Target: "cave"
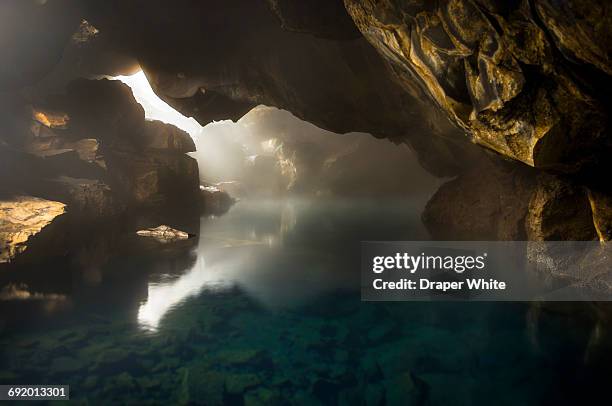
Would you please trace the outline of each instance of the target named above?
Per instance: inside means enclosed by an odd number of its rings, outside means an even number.
[[[304,405],[589,404],[607,398],[605,381],[612,373],[612,212],[610,108],[612,85],[612,3],[603,0],[529,1],[473,0],[205,0],[3,0],[0,4],[0,283],[0,400],[71,401],[96,404]]]

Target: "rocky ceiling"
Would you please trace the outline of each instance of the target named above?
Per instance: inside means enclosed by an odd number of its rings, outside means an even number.
[[[5,0],[0,3],[0,149],[13,148],[3,164],[8,172],[23,161],[15,157],[25,149],[22,133],[29,133],[32,110],[40,106],[53,111],[61,100],[78,113],[116,119],[120,113],[99,107],[122,90],[102,85],[87,85],[74,79],[133,73],[142,67],[155,92],[177,110],[203,124],[222,119],[237,120],[259,103],[288,110],[300,118],[337,133],[360,131],[410,144],[426,169],[439,176],[462,176],[438,195],[443,196],[465,180],[472,187],[477,168],[506,167],[506,160],[518,162],[520,179],[532,178],[519,194],[513,193],[516,184],[505,170],[489,169],[485,180],[505,189],[513,200],[521,196],[522,204],[510,204],[523,210],[537,194],[540,203],[556,200],[559,189],[538,188],[536,178],[550,175],[576,192],[569,201],[596,219],[583,234],[604,239],[610,232],[608,173],[610,169],[609,97],[611,84],[612,3],[601,0],[403,0],[211,0],[205,1],[183,0]],[[118,133],[108,137],[95,133],[104,148],[116,149],[123,142],[140,145],[131,138],[119,142]],[[507,208],[499,203],[499,194],[482,194],[484,200],[491,199],[492,215]],[[128,101],[133,123],[142,134],[142,114]],[[521,223],[521,233],[509,235],[504,231],[501,238],[524,236],[525,215],[522,210],[512,221]],[[452,218],[471,216],[456,206],[446,208]],[[527,227],[532,238],[546,238],[547,233]],[[160,135],[166,141],[173,139],[169,130]],[[529,167],[546,170],[545,176]],[[462,196],[444,198],[448,203]],[[429,220],[436,201],[429,206]],[[79,103],[92,104],[90,111]],[[119,127],[127,122],[113,121]]]

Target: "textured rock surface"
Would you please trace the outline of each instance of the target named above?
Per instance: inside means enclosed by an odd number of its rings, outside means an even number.
[[[101,227],[113,223],[124,214],[146,209],[159,210],[180,205],[183,210],[199,210],[200,198],[197,162],[184,153],[195,150],[193,142],[188,134],[171,125],[156,121],[146,121],[142,107],[136,102],[127,86],[118,81],[81,79],[70,83],[63,92],[40,97],[31,105],[20,99],[14,99],[14,108],[17,113],[0,121],[0,160],[3,170],[0,176],[0,193],[8,195],[18,192],[53,200],[65,205],[67,232],[71,238],[66,244],[79,244],[78,236],[91,226]],[[12,250],[10,256],[20,251]]]
[[[511,164],[486,159],[473,169],[442,185],[427,204],[422,217],[424,222],[433,238],[440,240],[524,240],[526,236],[525,229],[525,218],[530,200],[535,186],[535,174],[526,168],[521,168]]]
[[[600,192],[589,191],[588,195],[593,217],[593,223],[599,239],[602,241],[608,241],[612,240],[612,199],[609,194],[605,194]]]
[[[540,175],[535,190],[530,199],[526,222],[527,236],[529,240],[549,240],[553,241],[560,240],[592,240],[596,238],[596,230],[593,223],[593,215],[586,191],[582,188],[548,175]]]
[[[551,241],[564,240],[587,241],[597,239],[610,240],[610,211],[609,200],[566,178],[540,173],[534,170],[495,160],[483,160],[479,165],[443,185],[429,201],[423,214],[423,220],[433,238],[441,240],[508,240]]]
[[[11,261],[16,255],[24,251],[28,248],[28,242],[32,238],[40,233],[58,217],[65,213],[65,209],[66,205],[60,202],[46,200],[29,196],[16,196],[18,197],[4,199],[0,200],[0,263]]]
[[[410,83],[416,81],[449,118],[471,136],[473,141],[506,156],[533,166],[574,171],[602,154],[601,146],[609,147],[605,106],[598,97],[601,90],[593,87],[609,86],[610,80],[604,73],[610,71],[611,5],[593,0],[574,0],[562,3],[546,1],[516,2],[453,0],[433,3],[424,1],[406,2],[359,0],[346,0],[345,4],[360,30],[385,58],[397,67],[402,81]]]
[[[177,230],[166,225],[161,225],[154,228],[150,228],[145,230],[141,230],[137,231],[137,235],[145,237],[150,237],[155,239],[163,243],[171,242],[180,240],[184,240],[189,238],[189,234],[183,231]]]

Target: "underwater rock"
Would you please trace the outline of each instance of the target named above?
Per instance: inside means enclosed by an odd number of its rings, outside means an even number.
[[[47,200],[29,196],[19,196],[12,198],[0,199],[0,263],[11,261],[14,257],[27,249],[29,240],[40,233],[60,216],[65,213],[66,204],[60,202]]]
[[[183,382],[184,388],[184,400],[189,404],[204,404],[208,406],[220,406],[224,404],[225,392],[225,383],[224,374],[210,369],[207,365],[198,365],[188,369]]]
[[[268,388],[260,388],[253,391],[248,392],[244,397],[244,406],[272,406],[284,404],[282,401],[282,398],[280,394],[277,390]]]
[[[270,367],[273,363],[266,351],[255,349],[237,349],[235,350],[229,350],[221,351],[218,356],[219,362],[224,365],[239,367],[248,367],[254,370]]]
[[[402,405],[406,404],[423,405],[427,404],[429,396],[429,389],[427,383],[410,372],[405,372],[389,380],[385,381],[386,392],[385,397],[387,404],[392,405]]]
[[[151,228],[137,231],[136,234],[140,236],[153,238],[162,243],[167,243],[181,240],[185,240],[191,237],[189,234],[183,231],[177,230],[166,225],[161,225],[155,228]]]
[[[225,373],[225,386],[228,393],[234,395],[241,394],[247,390],[255,387],[259,385],[263,382],[262,378],[256,374],[251,373],[241,374]]]

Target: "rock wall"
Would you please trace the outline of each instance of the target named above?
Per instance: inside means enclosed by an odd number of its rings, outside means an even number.
[[[189,210],[197,211],[200,206],[198,163],[185,153],[195,151],[195,145],[188,134],[171,125],[156,121],[145,121],[143,108],[134,100],[130,89],[120,81],[79,79],[70,83],[64,93],[49,95],[33,104],[21,104],[17,118],[6,118],[0,138],[3,143],[0,155],[4,168],[0,185],[0,204],[11,209],[0,217],[2,223],[3,261],[7,261],[23,250],[29,237],[39,233],[60,214],[65,211],[74,234],[79,234],[75,229],[85,229],[92,224],[116,221],[123,215],[137,211],[180,207],[182,211]],[[59,213],[49,217],[50,210],[37,210],[43,201],[50,208],[60,207]],[[23,222],[13,221],[14,213],[23,213],[33,211]],[[29,218],[42,226],[30,227]],[[12,197],[20,192],[27,197]],[[16,239],[10,235],[22,236]]]
[[[385,59],[396,66],[401,82],[418,83],[426,95],[478,144],[531,166],[575,172],[586,165],[601,165],[610,152],[610,139],[607,118],[607,92],[610,87],[612,32],[612,4],[593,0],[572,0],[560,3],[546,0],[526,1],[464,0],[397,2],[393,1],[345,0],[347,9],[364,35]]]

